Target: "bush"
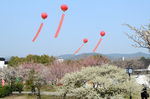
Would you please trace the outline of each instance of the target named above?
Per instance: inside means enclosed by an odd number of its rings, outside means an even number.
[[[25,86],[21,83],[17,83],[16,86],[16,91],[19,91],[20,94],[22,90],[23,92],[23,87]]]
[[[25,86],[21,83],[14,83],[16,84],[12,84],[12,91],[19,91],[20,94],[22,90],[23,92],[23,87]]]
[[[7,96],[9,96],[11,93],[11,87],[9,86],[3,86],[5,87],[0,86],[0,98]]]

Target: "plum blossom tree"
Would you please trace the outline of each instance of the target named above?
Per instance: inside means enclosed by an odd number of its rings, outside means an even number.
[[[11,93],[13,91],[12,88],[13,84],[14,85],[17,75],[17,73],[15,69],[11,67],[7,68],[6,67],[1,69],[0,70],[0,75],[1,79],[4,79],[6,83],[7,82],[11,87]]]
[[[58,81],[67,73],[73,72],[79,70],[79,67],[74,65],[75,64],[67,64],[64,62],[62,63],[58,62],[54,62],[50,67],[49,65],[50,69],[50,73],[49,77],[50,75],[49,80],[50,80],[52,84],[56,84],[60,82]]]
[[[83,58],[78,61],[79,65],[84,66],[101,66],[101,65],[109,63],[110,61],[107,57],[100,55],[93,55],[95,56],[90,56]]]
[[[42,86],[48,83],[48,78],[46,77],[50,77],[48,75],[49,71],[48,67],[45,66],[41,64],[31,63],[25,63],[21,65],[17,68],[18,77],[22,79],[24,80],[22,81],[25,81],[27,85],[33,86],[38,89],[38,95],[37,93],[38,99],[41,99],[40,90]]]
[[[110,98],[112,99],[124,99],[124,98],[129,92],[131,87],[132,93],[133,94],[137,94],[137,92],[141,90],[141,88],[134,80],[130,82],[127,75],[124,70],[115,66],[112,66],[107,64],[99,67],[100,66],[92,67],[85,67],[80,71],[72,73],[69,73],[64,76],[61,81],[63,84],[62,88],[60,91],[65,99],[67,93],[68,94],[72,94],[76,96],[77,98],[82,99],[103,99],[112,97]]]
[[[55,84],[58,83],[61,78],[67,73],[75,72],[81,70],[82,67],[96,66],[98,65],[100,66],[109,62],[111,61],[107,58],[101,55],[96,55],[94,56],[90,56],[83,58],[79,60],[72,60],[61,62],[55,62],[49,66],[47,67],[50,67],[50,73],[49,77],[50,75],[50,81],[53,83],[51,84]]]

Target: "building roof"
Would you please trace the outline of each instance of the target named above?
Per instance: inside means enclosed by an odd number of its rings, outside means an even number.
[[[5,58],[0,57],[0,61],[5,61]]]

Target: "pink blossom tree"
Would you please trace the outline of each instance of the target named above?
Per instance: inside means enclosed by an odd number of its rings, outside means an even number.
[[[48,67],[45,66],[41,64],[31,63],[25,63],[21,65],[17,68],[18,78],[19,76],[22,80],[23,78],[24,83],[25,81],[27,85],[28,84],[31,86],[35,86],[33,87],[38,89],[38,95],[37,93],[38,99],[41,99],[40,90],[43,85],[47,84],[48,80],[47,77],[49,76],[46,76],[50,74],[48,74],[49,72],[49,71]]]

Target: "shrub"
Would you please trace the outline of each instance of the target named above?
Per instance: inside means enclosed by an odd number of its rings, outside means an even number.
[[[9,96],[11,93],[11,87],[9,86],[3,86],[5,87],[0,86],[0,98],[7,96]]]
[[[22,90],[23,92],[23,89],[24,85],[22,83],[18,82],[19,83],[12,84],[12,91],[19,91],[20,94]]]
[[[16,91],[19,91],[20,94],[22,90],[23,92],[23,87],[25,86],[21,83],[17,83],[16,86]]]

